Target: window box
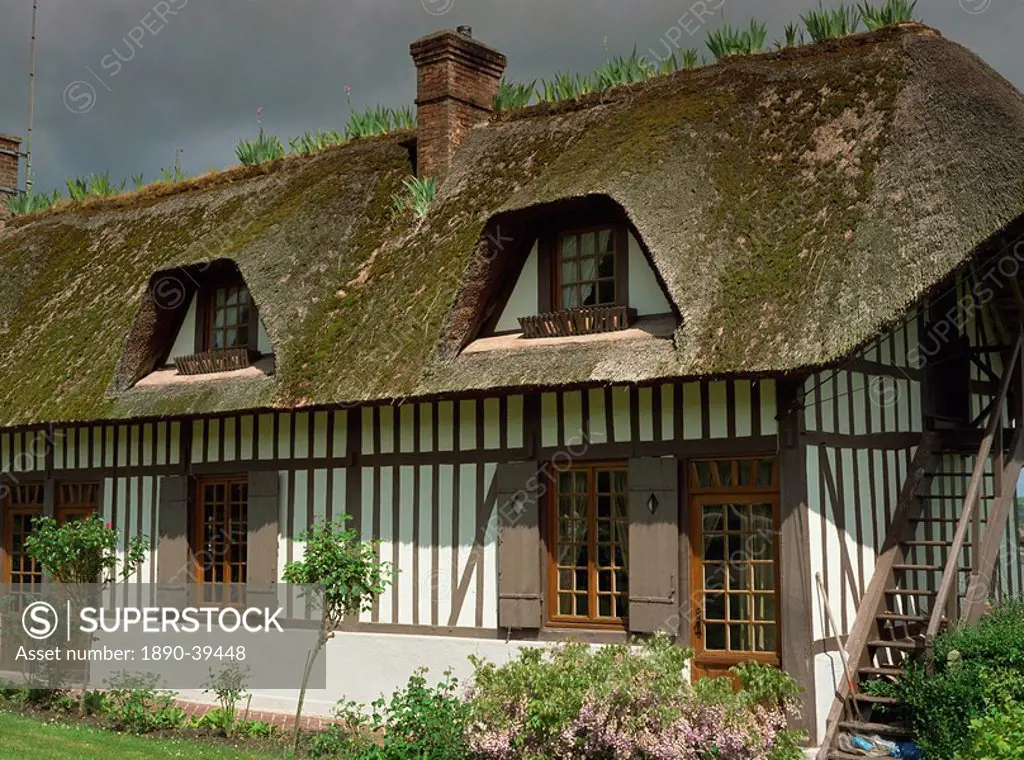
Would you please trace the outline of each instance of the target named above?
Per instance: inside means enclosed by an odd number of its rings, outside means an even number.
[[[637,310],[621,306],[601,306],[569,309],[518,318],[525,338],[561,337],[614,331],[626,329],[636,320]]]
[[[179,357],[174,361],[179,374],[186,375],[192,375],[224,372],[248,368],[257,357],[258,353],[246,347],[237,347],[225,349],[217,349]]]

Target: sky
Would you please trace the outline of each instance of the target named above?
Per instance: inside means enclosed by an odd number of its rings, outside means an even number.
[[[33,172],[37,191],[63,187],[65,177],[108,171],[117,180],[141,173],[151,181],[180,154],[182,170],[191,175],[233,164],[236,141],[257,134],[257,108],[262,108],[263,127],[285,139],[313,128],[343,129],[349,107],[344,86],[351,86],[351,107],[412,105],[415,93],[409,43],[422,35],[463,24],[472,25],[474,37],[504,52],[509,58],[508,77],[529,81],[561,71],[590,71],[613,54],[664,50],[665,38],[705,52],[706,31],[724,23],[746,25],[752,16],[768,21],[769,41],[783,37],[784,25],[818,3],[812,0],[519,0],[39,0]],[[1019,53],[1024,27],[1024,0],[919,0],[914,16],[973,50],[1019,88],[1024,88],[1024,56]],[[0,133],[26,134],[32,0],[0,0]]]

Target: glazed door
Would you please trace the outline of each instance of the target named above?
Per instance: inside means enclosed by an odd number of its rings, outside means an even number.
[[[25,552],[24,541],[32,532],[34,520],[42,515],[43,486],[34,484],[13,486],[1,506],[2,556],[0,560],[0,582],[12,585],[11,594],[5,601],[0,633],[0,669],[17,669],[14,656],[21,641],[20,630],[21,612],[32,599],[32,589],[43,583],[43,569]]]
[[[691,529],[691,567],[692,633],[695,653],[693,678],[727,675],[731,666],[751,659],[774,665],[780,665],[780,635],[778,615],[778,505],[776,465],[774,459],[693,460],[689,469]]]

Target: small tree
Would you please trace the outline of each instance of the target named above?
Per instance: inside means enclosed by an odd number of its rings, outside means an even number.
[[[80,520],[70,520],[60,523],[48,516],[34,520],[32,533],[24,541],[25,552],[42,567],[43,572],[57,583],[65,585],[65,590],[78,606],[84,606],[88,600],[89,584],[108,585],[118,580],[124,581],[134,575],[144,560],[149,548],[149,538],[141,533],[130,538],[120,559],[117,552],[118,534],[111,524],[104,523],[100,514],[91,514]],[[85,713],[85,693],[83,689],[80,710]]]
[[[60,524],[53,518],[46,517],[35,519],[32,532],[24,541],[25,552],[42,566],[43,571],[57,583],[68,584],[109,584],[117,580],[125,581],[136,572],[144,560],[149,547],[149,538],[140,533],[129,540],[122,557],[119,562],[117,551],[118,534],[111,524],[104,524],[99,514],[92,514],[81,520],[70,520]]]
[[[285,582],[298,585],[319,587],[316,594],[305,592],[312,604],[321,608],[323,616],[316,643],[307,658],[299,695],[294,728],[294,751],[297,755],[300,736],[300,722],[305,693],[315,660],[347,615],[370,610],[374,599],[386,589],[391,582],[391,566],[377,557],[377,541],[363,542],[355,531],[345,527],[345,522],[352,518],[344,514],[339,520],[313,526],[295,539],[306,543],[303,560],[286,563],[283,575]]]
[[[250,669],[232,662],[225,665],[217,672],[211,670],[209,679],[205,685],[204,693],[214,693],[221,710],[223,721],[222,728],[227,739],[232,737],[236,720],[237,704],[244,696],[249,695],[246,685]]]

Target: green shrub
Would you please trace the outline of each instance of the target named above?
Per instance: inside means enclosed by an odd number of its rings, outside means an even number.
[[[164,729],[179,728],[185,721],[184,711],[175,704],[175,692],[157,691],[158,678],[152,675],[140,676],[119,674],[108,682],[109,688],[106,695],[106,716],[113,729],[136,734],[142,734]]]
[[[1024,602],[1017,600],[1003,603],[995,607],[975,625],[954,628],[936,639],[935,646],[936,667],[933,676],[927,676],[922,665],[910,665],[896,686],[896,694],[906,705],[906,716],[910,726],[917,732],[919,742],[926,757],[952,758],[959,754],[968,758],[967,732],[972,725],[987,718],[997,719],[1009,708],[1024,704]]]
[[[282,158],[285,153],[284,147],[277,135],[268,135],[261,128],[258,137],[252,140],[240,140],[236,146],[236,156],[243,165],[250,166],[257,165]]]
[[[495,111],[501,111],[519,108],[528,105],[535,94],[536,79],[528,84],[520,82],[512,82],[503,77],[500,81],[498,90],[493,99],[493,107]]]
[[[383,736],[382,744],[371,748],[366,756],[375,760],[405,760],[409,758],[428,758],[432,760],[463,760],[468,754],[465,729],[470,712],[469,707],[459,697],[459,684],[450,672],[446,672],[442,680],[433,686],[428,683],[425,669],[419,669],[409,679],[405,688],[398,690],[389,699],[381,698],[372,703],[372,715],[368,724],[370,729]]]
[[[211,670],[208,681],[205,685],[204,693],[213,693],[220,708],[221,721],[219,727],[228,739],[232,736],[236,715],[237,704],[248,692],[246,686],[250,670],[247,666],[241,666],[233,661],[222,666],[219,671],[215,672]]]
[[[386,134],[394,131],[412,129],[416,126],[415,115],[411,107],[406,106],[396,110],[379,106],[369,107],[361,111],[354,111],[350,113],[345,132],[346,139],[358,139]]]
[[[241,720],[236,725],[236,734],[246,736],[257,739],[269,738],[280,735],[282,732],[280,728],[264,721],[251,721]]]
[[[847,36],[855,32],[860,20],[860,14],[855,6],[848,6],[841,4],[836,8],[824,9],[820,0],[818,10],[811,10],[800,17],[813,41],[818,42]]]
[[[869,31],[901,23],[913,21],[912,15],[916,4],[916,0],[887,0],[880,9],[867,2],[862,2],[859,6],[860,14]]]
[[[406,191],[405,193],[397,193],[392,196],[392,203],[395,210],[400,213],[410,207],[419,218],[425,216],[436,195],[437,185],[434,177],[418,178],[413,176],[402,181]]]
[[[308,131],[299,137],[292,138],[289,142],[292,153],[308,156],[319,152],[331,146],[345,143],[345,136],[337,131],[325,131],[318,129],[312,132]]]
[[[9,196],[4,199],[4,205],[13,217],[31,213],[52,207],[62,200],[61,192],[57,190],[51,194],[30,192],[24,192]]]
[[[970,724],[969,734],[965,742],[964,750],[956,755],[956,760],[1024,760],[1024,703],[1008,703],[1002,710],[992,714],[973,719]]]
[[[706,39],[706,44],[717,60],[736,55],[747,55],[759,52],[763,49],[767,34],[767,26],[766,22],[751,19],[748,29],[735,28],[728,24],[723,27],[709,32]]]

